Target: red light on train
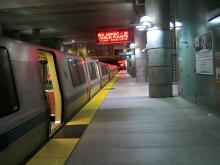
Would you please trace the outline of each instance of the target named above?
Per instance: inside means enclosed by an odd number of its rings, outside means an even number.
[[[118,63],[120,64],[124,64],[126,62],[123,60],[119,60]]]
[[[116,29],[118,30],[106,31],[100,31],[96,32],[96,37],[97,43],[107,44],[112,43],[118,43],[129,42],[131,39],[130,29]]]
[[[84,60],[81,60],[79,64],[83,65],[85,63]]]

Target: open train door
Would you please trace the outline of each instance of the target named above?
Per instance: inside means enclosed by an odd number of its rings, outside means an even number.
[[[43,79],[44,88],[46,96],[50,110],[50,125],[49,132],[50,130],[50,135],[54,133],[61,125],[62,113],[62,100],[58,78],[54,60],[54,57],[52,53],[47,51],[41,50],[38,51],[39,56],[39,60],[41,73],[42,81]]]

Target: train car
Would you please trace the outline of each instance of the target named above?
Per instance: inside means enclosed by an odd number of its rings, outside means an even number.
[[[111,64],[108,64],[109,76],[110,81],[112,79],[114,75],[113,68]]]
[[[41,76],[40,67],[40,50],[36,47],[25,44],[21,42],[8,39],[0,38],[0,101],[0,108],[1,112],[0,121],[0,161],[5,164],[22,164],[28,156],[35,152],[48,138],[49,130],[49,110],[47,101],[45,98],[45,93]],[[55,73],[53,77],[57,84],[56,88],[60,87]],[[51,70],[56,68],[54,66]],[[56,55],[60,57],[60,54]]]
[[[25,162],[27,158],[35,152],[48,140],[49,136],[54,132],[76,113],[89,99],[89,91],[88,79],[86,75],[86,66],[82,57],[68,55],[55,50],[1,37],[0,40],[0,100],[1,98],[0,107],[1,110],[0,115],[0,161],[9,164],[16,164]],[[13,159],[10,158],[13,153]]]
[[[110,79],[109,77],[109,73],[108,64],[100,62],[98,62],[100,77],[100,85],[101,87],[105,86]]]
[[[47,99],[49,105],[51,121],[50,119],[50,133],[53,134],[60,126],[71,118],[78,110],[80,108],[89,100],[89,87],[88,82],[89,82],[88,78],[86,74],[86,66],[83,58],[78,56],[74,56],[67,54],[54,50],[45,50],[45,48],[40,48],[40,57],[39,61],[40,65],[41,76],[44,83],[44,89]],[[60,55],[55,55],[60,53]],[[57,75],[56,77],[55,72]]]
[[[112,65],[113,70],[113,74],[115,77],[118,72],[118,67],[114,65]]]
[[[89,94],[90,98],[91,98],[99,91],[101,86],[100,83],[100,78],[98,66],[97,62],[93,60],[86,58],[85,59],[85,63],[86,63],[89,82],[89,89],[90,87]]]
[[[60,52],[60,51],[15,40],[7,38],[0,37],[0,112],[0,162],[4,162],[4,164],[23,164],[48,141],[49,137],[51,136],[81,108],[102,87],[109,81],[107,64],[97,62],[93,60]],[[13,160],[11,157],[13,154]]]

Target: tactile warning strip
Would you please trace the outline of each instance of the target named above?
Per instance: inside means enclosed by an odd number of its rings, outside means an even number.
[[[98,110],[105,98],[111,90],[105,90],[107,89],[111,89],[117,79],[118,76],[116,76],[101,90],[81,109],[79,113],[74,116],[66,125],[82,125],[89,124],[92,120],[94,116]]]
[[[26,164],[29,165],[63,165],[70,154],[79,141],[79,138],[66,138],[64,139],[51,139],[36,155]]]

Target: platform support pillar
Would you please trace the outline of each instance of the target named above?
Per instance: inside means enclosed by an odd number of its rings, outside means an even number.
[[[32,29],[32,42],[35,44],[40,44],[40,29]]]
[[[148,68],[147,55],[145,51],[144,50],[146,46],[146,36],[144,31],[139,31],[135,29],[134,32],[134,38],[136,46],[135,51],[135,57],[136,75],[136,82],[147,82],[148,78]]]
[[[172,96],[172,79],[171,56],[171,34],[169,25],[170,19],[170,13],[169,0],[146,0],[145,3],[146,15],[150,17],[155,28],[147,30],[147,51],[149,63],[149,96],[153,98],[157,98],[170,97]]]

